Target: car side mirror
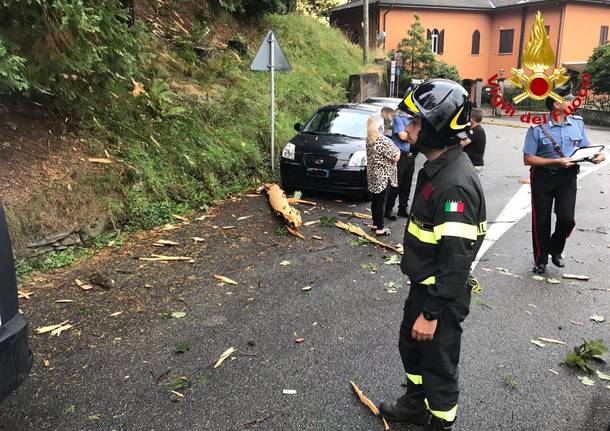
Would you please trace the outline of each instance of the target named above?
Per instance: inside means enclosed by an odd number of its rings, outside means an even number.
[[[302,123],[298,122],[294,124],[294,130],[298,132],[300,132],[301,131],[303,127]]]

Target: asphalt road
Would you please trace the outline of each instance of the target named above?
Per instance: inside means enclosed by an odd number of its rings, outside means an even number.
[[[242,196],[212,210],[215,217],[182,225],[173,231],[144,233],[121,248],[109,248],[98,257],[67,270],[35,279],[20,287],[35,294],[21,305],[34,328],[69,320],[76,326],[57,337],[34,334],[30,340],[37,356],[32,375],[20,389],[1,405],[0,430],[300,430],[382,430],[381,420],[371,415],[356,398],[348,382],[352,380],[374,401],[400,396],[404,375],[397,347],[398,329],[408,288],[398,266],[384,263],[393,253],[359,243],[341,229],[318,226],[303,227],[304,241],[277,229],[281,222],[270,214],[265,198]],[[610,319],[610,291],[610,281],[610,169],[608,164],[581,180],[577,208],[577,229],[567,243],[565,271],[550,266],[550,276],[561,280],[559,285],[533,279],[529,214],[516,223],[489,250],[475,270],[484,290],[476,296],[465,324],[461,361],[461,393],[456,430],[532,430],[547,431],[606,430],[610,422],[610,382],[593,377],[594,386],[584,386],[577,377],[584,374],[562,365],[565,354],[585,339],[601,339],[610,346],[610,321],[595,324],[589,317],[596,314]],[[528,176],[520,155],[525,129],[489,125],[484,183],[490,221],[494,221]],[[302,216],[305,222],[345,211],[366,212],[367,202],[336,202],[331,196],[305,195],[319,204]],[[111,288],[83,291],[73,284],[76,277],[86,280],[97,274],[115,281]],[[194,257],[195,262],[149,263],[136,259],[156,253]],[[404,220],[389,223],[394,232],[388,242],[401,243]],[[161,250],[151,245],[159,238],[175,240],[181,245]],[[217,368],[212,364],[231,346],[239,351]],[[541,336],[566,342],[538,347],[529,341]],[[607,143],[610,131],[590,130],[593,142]],[[563,272],[590,275],[589,282],[561,279]],[[233,278],[238,285],[222,285],[211,277],[214,273]],[[177,344],[188,344],[188,352],[175,353]],[[387,291],[389,281],[401,287],[394,294]],[[610,366],[594,365],[609,375]],[[195,244],[191,237],[202,237],[207,241]],[[55,303],[59,299],[73,299],[73,303]],[[171,317],[176,311],[185,313],[183,318]],[[391,426],[398,431],[418,428]],[[295,390],[297,394],[283,395],[285,389]]]

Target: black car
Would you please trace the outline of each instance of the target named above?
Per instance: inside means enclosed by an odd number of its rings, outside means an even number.
[[[343,105],[328,105],[319,109],[304,126],[298,122],[294,127],[299,132],[283,149],[280,167],[282,183],[285,191],[304,190],[328,191],[368,198],[366,171],[366,141],[368,116],[376,116],[380,129],[384,126],[380,114],[381,107],[363,104],[345,104]]]
[[[18,309],[18,296],[14,263],[11,245],[3,207],[0,202],[0,400],[5,398],[27,378],[31,369],[33,357],[28,345],[28,323],[26,318]]]
[[[387,107],[393,109],[395,112],[398,108],[398,106],[403,100],[399,98],[385,97],[368,97],[363,103],[375,105],[383,107]]]

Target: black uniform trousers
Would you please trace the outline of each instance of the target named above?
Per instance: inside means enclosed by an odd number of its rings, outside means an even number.
[[[532,235],[535,264],[548,264],[548,254],[557,255],[563,252],[567,238],[571,233],[575,225],[574,221],[577,186],[577,179],[578,167],[554,172],[545,168],[533,167],[530,170],[530,175],[532,206]],[[555,231],[551,234],[551,211],[554,206],[556,217]]]
[[[398,187],[391,187],[388,193],[386,205],[386,213],[391,213],[395,205],[397,196],[399,201],[398,210],[403,210],[406,212],[408,209],[408,203],[410,194],[412,179],[414,174],[415,164],[415,154],[413,153],[401,152],[400,158],[397,164],[398,178]]]
[[[423,389],[427,407],[434,414],[441,417],[446,413],[457,408],[457,404],[459,392],[458,379],[459,375],[458,366],[460,354],[462,328],[461,323],[468,315],[471,296],[471,287],[466,283],[463,290],[458,298],[448,303],[437,322],[437,327],[432,340],[428,341],[417,341],[411,335],[412,326],[419,315],[423,310],[424,304],[428,295],[426,286],[416,283],[412,283],[404,308],[403,320],[400,328],[399,349],[404,368],[410,383],[407,388],[409,393],[418,392]]]

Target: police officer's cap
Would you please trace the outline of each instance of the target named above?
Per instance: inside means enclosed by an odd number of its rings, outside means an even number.
[[[470,126],[470,110],[471,106],[467,91],[460,85],[453,81],[445,79],[431,79],[413,88],[399,105],[399,109],[413,116],[427,120],[428,122],[440,136],[450,139],[462,139],[466,137],[466,131]]]
[[[569,81],[567,83],[561,86],[555,87],[554,92],[560,96],[563,97],[569,96],[572,92],[572,83],[573,82]],[[547,97],[545,103],[546,101],[546,106],[549,111],[552,111],[554,108],[553,104],[555,100],[549,97]]]

